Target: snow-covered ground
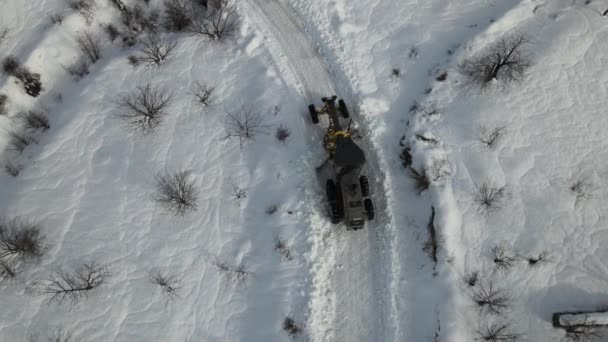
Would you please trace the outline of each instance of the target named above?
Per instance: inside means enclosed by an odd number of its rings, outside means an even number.
[[[21,128],[18,113],[33,109],[47,111],[51,127],[21,154],[10,150],[4,133],[0,138],[0,162],[23,166],[17,177],[0,174],[0,216],[40,220],[48,249],[39,262],[27,264],[19,274],[0,288],[0,341],[20,341],[35,333],[45,337],[60,325],[82,341],[269,341],[290,339],[282,327],[287,315],[305,329],[295,339],[319,341],[472,341],[479,331],[493,322],[508,322],[510,330],[529,341],[566,341],[565,331],[551,327],[552,312],[592,311],[607,304],[605,251],[607,218],[601,207],[606,202],[607,148],[605,41],[608,19],[600,15],[608,4],[578,0],[241,0],[238,5],[240,28],[232,40],[210,43],[185,33],[162,33],[178,44],[169,59],[157,68],[132,67],[126,58],[142,49],[107,40],[101,24],[120,23],[119,12],[109,1],[99,0],[90,24],[60,0],[6,1],[0,14],[0,26],[11,30],[0,48],[0,58],[12,55],[40,76],[44,90],[37,99],[27,95],[13,77],[0,75],[0,94],[8,95],[8,114],[0,117],[0,128],[6,132]],[[345,99],[353,112],[366,154],[377,218],[355,233],[330,224],[325,214],[324,180],[314,169],[326,158],[321,143],[324,129],[311,123],[305,108],[331,92]],[[525,33],[531,41],[523,47],[533,62],[523,83],[482,92],[464,88],[458,65],[509,33]],[[54,271],[75,267],[91,259],[108,267],[111,278],[74,307],[49,303],[33,289]],[[118,99],[146,83],[174,94],[169,114],[152,135],[131,132],[116,116]],[[198,209],[178,219],[168,214],[153,199],[156,174],[164,170],[187,170],[199,190]],[[89,74],[76,83],[66,70],[80,56],[74,38],[83,31],[97,32],[104,40],[101,59],[91,66]],[[227,114],[249,107],[263,116],[266,130],[240,147],[238,139],[225,139]],[[421,170],[442,159],[449,174],[418,193],[399,155],[409,145],[414,169]],[[510,298],[502,315],[480,313],[471,296],[490,283]],[[485,216],[474,199],[478,188],[487,180],[506,190],[501,209]],[[178,298],[168,303],[148,276],[156,268],[182,279]],[[441,245],[436,266],[422,248],[429,235],[427,229],[432,210]],[[216,87],[214,105],[202,110],[192,93],[197,80]],[[243,283],[231,281],[216,266],[218,259],[231,266],[243,265],[249,275]],[[487,149],[479,141],[480,127],[505,127],[496,146]],[[497,268],[492,249],[499,245],[512,260],[509,269]],[[285,142],[276,141],[275,131],[280,125],[292,132]],[[275,250],[277,238],[285,242],[291,254],[287,259]],[[477,270],[478,282],[471,288],[462,278]],[[65,17],[62,24],[52,24],[48,16],[59,13]],[[547,259],[530,266],[528,259],[542,254]],[[245,191],[245,198],[234,199],[235,186]],[[162,1],[151,1],[150,7],[162,9]]]

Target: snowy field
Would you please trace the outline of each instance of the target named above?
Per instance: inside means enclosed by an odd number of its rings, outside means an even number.
[[[488,331],[503,327],[501,341],[569,341],[576,337],[552,326],[553,312],[590,312],[608,307],[607,218],[602,209],[608,198],[605,179],[608,174],[606,38],[608,3],[598,0],[240,0],[234,4],[235,31],[217,40],[192,32],[201,17],[218,13],[193,1],[182,0],[194,21],[182,27],[168,19],[166,2],[159,0],[74,0],[44,0],[3,0],[0,16],[0,57],[5,71],[0,75],[0,131],[0,213],[3,225],[30,224],[40,228],[40,250],[23,259],[0,240],[0,341],[45,341],[52,336],[79,341],[462,341],[487,340]],[[312,125],[306,107],[333,93],[344,99],[350,108],[366,159],[377,217],[357,232],[330,223],[324,196],[324,176],[314,170],[327,157],[322,145],[324,125]],[[463,70],[463,63],[487,54],[507,37],[525,37],[515,54],[525,66],[521,79],[509,84],[500,73],[482,89]],[[170,99],[159,122],[125,124],[123,103],[139,90],[152,89]],[[193,186],[193,200],[181,216],[158,201],[158,176],[181,172]],[[100,281],[57,297],[51,291],[85,265],[92,265]],[[148,65],[142,57],[147,36],[163,40],[171,53]],[[87,32],[100,43],[99,57],[84,56],[89,68],[74,69],[83,58],[77,39]],[[247,116],[257,127],[245,138],[232,119]],[[564,317],[564,322],[604,321],[604,315]],[[201,84],[213,89],[208,106],[200,104]],[[42,113],[49,125],[24,120],[28,112]],[[123,6],[142,9],[127,25]],[[478,305],[490,289],[495,292],[493,305]],[[39,74],[42,90],[35,94],[35,74]],[[24,67],[6,67],[7,56]],[[600,329],[596,341],[608,340]],[[118,30],[113,40],[108,23]]]

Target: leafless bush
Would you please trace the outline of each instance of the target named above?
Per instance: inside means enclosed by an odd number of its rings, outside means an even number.
[[[502,37],[494,44],[477,55],[466,59],[459,66],[459,70],[467,79],[466,85],[480,86],[483,90],[494,80],[502,81],[504,84],[517,83],[523,80],[527,69],[531,66],[531,58],[523,53],[523,46],[530,42],[526,36],[519,34],[510,34]]]
[[[80,13],[84,17],[87,22],[91,21],[94,13],[95,5],[95,0],[65,0],[69,7],[74,10]]]
[[[121,13],[122,22],[125,28],[126,34],[130,39],[134,41],[138,34],[144,31],[148,31],[150,33],[156,32],[158,28],[158,24],[159,16],[158,12],[151,10],[147,10],[139,4],[136,4],[130,7],[128,5]]]
[[[226,281],[236,283],[237,285],[241,285],[245,283],[247,279],[251,276],[251,272],[247,270],[244,264],[233,265],[227,262],[222,260],[218,257],[216,257],[212,264],[225,276]]]
[[[167,111],[173,99],[173,96],[148,84],[143,86],[138,86],[135,91],[121,98],[118,102],[119,107],[121,111],[116,116],[125,121],[134,131],[140,131],[145,134],[150,132],[160,124],[168,113]]]
[[[478,338],[475,340],[481,341],[496,342],[500,342],[517,341],[521,335],[512,331],[510,326],[506,323],[498,322],[493,322],[495,323],[488,324],[479,328],[477,331]]]
[[[290,247],[284,239],[283,241],[280,237],[276,237],[278,238],[275,238],[275,251],[276,251],[280,254],[283,259],[284,260],[289,261],[293,259],[292,255],[291,254],[291,249]]]
[[[101,38],[97,35],[93,33],[89,32],[83,32],[77,36],[76,41],[78,47],[85,57],[86,56],[90,63],[93,64],[98,60],[99,60],[101,56],[102,42]]]
[[[471,287],[477,286],[476,285],[478,280],[479,274],[479,272],[477,271],[474,271],[467,273],[464,275],[464,279],[465,283]]]
[[[496,212],[501,210],[503,205],[506,198],[506,191],[504,186],[499,186],[491,181],[487,180],[477,187],[477,192],[474,197],[474,201],[478,206],[481,212],[487,215],[491,213]]]
[[[49,303],[67,304],[71,306],[78,304],[83,299],[87,298],[90,291],[95,289],[107,283],[111,275],[106,266],[98,264],[94,262],[85,263],[71,271],[66,271],[62,270],[52,273],[43,283],[40,292],[42,295],[46,296]]]
[[[6,105],[8,101],[8,99],[7,95],[3,94],[0,94],[0,115],[5,115],[7,114],[7,110]]]
[[[247,197],[247,194],[245,190],[240,188],[238,185],[234,184],[232,184],[232,196],[234,200],[239,200]]]
[[[432,161],[430,168],[429,166],[429,171],[432,181],[435,182],[447,179],[451,175],[449,162],[446,158],[438,159],[434,158]]]
[[[410,168],[412,164],[413,158],[411,154],[411,148],[408,144],[404,146],[400,155],[400,159],[402,160],[402,164],[406,169]]]
[[[75,63],[67,68],[68,73],[72,76],[75,82],[77,82],[84,77],[89,74],[89,69],[90,65],[88,59],[84,57],[78,59]]]
[[[481,284],[474,290],[472,298],[474,302],[478,307],[478,310],[482,313],[500,314],[507,308],[510,298],[503,290],[494,288],[492,282],[488,286],[484,286],[484,284]]]
[[[401,72],[399,68],[393,68],[391,71],[391,76],[394,78],[399,78],[401,76]]]
[[[428,137],[420,134],[416,134],[415,136],[417,140],[432,144],[436,144],[439,142],[436,138],[432,137]]]
[[[268,134],[267,129],[271,126],[266,124],[260,113],[250,108],[242,107],[241,109],[233,113],[227,112],[226,132],[227,138],[238,137],[242,149],[244,143],[248,140],[253,140],[256,135],[261,134]]]
[[[516,259],[508,254],[504,245],[500,244],[493,247],[491,251],[494,264],[498,270],[506,271],[513,267]]]
[[[192,20],[189,14],[191,11],[188,7],[186,1],[182,0],[165,0],[163,1],[165,8],[165,16],[164,25],[167,30],[172,31],[183,31],[189,27],[192,21]]]
[[[7,162],[5,165],[5,169],[6,173],[14,177],[17,177],[20,172],[23,166],[14,164],[11,162]]]
[[[127,8],[126,7],[122,1],[123,0],[110,0],[111,4],[115,6],[118,10],[123,11]]]
[[[415,186],[418,191],[419,194],[426,190],[430,185],[430,181],[427,174],[427,172],[424,168],[421,172],[416,171],[411,165],[408,169],[408,175],[411,179],[415,181]]]
[[[13,56],[9,55],[3,59],[2,65],[2,69],[3,73],[7,75],[11,75],[15,76],[17,72],[21,65],[19,61]]]
[[[584,320],[581,325],[569,326],[565,327],[566,332],[566,336],[570,341],[575,342],[596,342],[603,341],[604,332],[600,326],[596,325],[594,321],[589,321],[586,316]]]
[[[485,148],[490,149],[494,148],[500,141],[503,137],[506,132],[506,125],[498,125],[490,127],[485,126],[479,127],[478,134],[478,140]]]
[[[121,33],[118,28],[114,25],[110,23],[103,26],[104,30],[106,33],[110,41],[110,42],[114,42],[121,34]]]
[[[24,124],[25,129],[29,131],[36,131],[40,130],[44,131],[49,130],[50,126],[48,117],[46,113],[41,111],[29,110],[31,111],[20,113],[19,115],[22,120]]]
[[[172,301],[179,297],[179,292],[182,286],[182,279],[175,274],[164,272],[157,268],[154,268],[150,273],[149,278],[152,283],[160,286],[162,292],[168,302]]]
[[[432,205],[432,211],[427,228],[429,236],[427,240],[423,246],[423,251],[427,253],[433,262],[434,266],[432,267],[435,269],[437,265],[438,259],[438,253],[441,246],[441,239],[438,235],[434,224],[435,214],[435,209]]]
[[[585,179],[578,179],[570,186],[570,190],[576,197],[576,201],[582,200],[587,198],[590,197],[592,188],[592,184]]]
[[[195,88],[193,93],[201,107],[206,108],[212,104],[213,100],[213,95],[215,88],[211,87],[204,83],[197,82],[195,84]]]
[[[551,261],[549,254],[547,251],[542,251],[536,255],[530,256],[527,259],[528,262],[530,266],[536,266],[541,264],[548,263]]]
[[[169,56],[174,48],[176,47],[177,43],[161,37],[156,34],[149,34],[142,42],[143,48],[142,52],[143,54],[137,57],[139,62],[145,63],[146,67],[158,66],[162,64]]]
[[[64,17],[62,14],[54,14],[49,17],[52,24],[59,25],[63,23]]]
[[[0,260],[11,260],[16,259],[20,260],[35,259],[41,257],[44,251],[44,237],[41,232],[42,228],[40,223],[20,218],[0,218]]]
[[[33,97],[37,97],[43,89],[42,84],[40,80],[40,74],[30,72],[28,68],[24,66],[24,67],[19,68],[15,76],[18,79],[23,83],[23,87],[27,94]]]
[[[447,70],[446,72],[445,70],[444,72],[437,76],[436,79],[437,81],[442,82],[446,80],[447,80],[448,74]]]
[[[288,316],[284,319],[283,324],[283,330],[287,333],[289,337],[294,338],[295,338],[302,332],[302,328],[300,326],[291,316]]]
[[[193,18],[189,31],[194,34],[199,35],[209,40],[217,41],[229,37],[237,31],[238,23],[236,11],[236,7],[233,1],[228,0],[224,0],[219,2],[217,7],[210,6],[207,10],[198,12]]]
[[[4,260],[0,259],[0,282],[8,282],[14,279],[17,274],[17,269],[15,261],[11,260]]]
[[[140,61],[138,56],[134,55],[129,55],[127,59],[128,59],[129,66],[130,65],[135,68],[136,67],[139,65]]]
[[[153,199],[161,205],[167,211],[177,216],[182,216],[191,211],[197,210],[198,190],[193,180],[190,179],[188,172],[182,171],[166,171],[156,176],[157,186],[156,192]]]
[[[277,128],[275,135],[275,136],[278,141],[285,142],[288,137],[289,137],[291,133],[289,129],[281,125]]]
[[[79,341],[73,337],[73,332],[69,330],[65,330],[62,326],[56,328],[53,332],[44,339],[43,338],[43,342],[74,342]],[[28,337],[28,342],[40,342],[40,334],[33,334]]]
[[[20,131],[11,131],[8,133],[9,139],[9,145],[13,151],[20,153],[24,151],[27,146],[33,143],[37,143],[37,140],[33,136],[28,133]]]

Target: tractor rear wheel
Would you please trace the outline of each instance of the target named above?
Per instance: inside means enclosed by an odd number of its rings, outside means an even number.
[[[368,197],[370,193],[369,186],[368,178],[365,176],[360,176],[359,181],[360,181],[361,191],[363,197]]]
[[[319,119],[318,114],[314,105],[312,104],[308,106],[310,114],[313,123],[315,124],[319,123]]]
[[[329,214],[330,214],[331,222],[335,224],[338,223],[342,220],[342,214],[340,204],[340,199],[339,199],[336,186],[333,180],[329,179],[326,183],[326,193],[330,209]]]
[[[349,112],[347,107],[343,99],[341,99],[338,101],[339,109],[341,113],[344,118],[349,118]]]
[[[368,198],[364,200],[364,205],[367,215],[367,219],[370,221],[374,219],[374,208],[371,199]]]

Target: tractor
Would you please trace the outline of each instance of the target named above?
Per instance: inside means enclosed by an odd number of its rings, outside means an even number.
[[[318,108],[313,104],[309,105],[309,113],[314,124],[319,123],[319,115],[325,115],[329,116],[329,125],[323,139],[323,145],[329,155],[327,160],[331,165],[331,173],[326,181],[326,194],[329,206],[329,212],[332,223],[336,224],[345,221],[348,230],[357,230],[363,228],[366,220],[374,220],[374,209],[370,194],[370,188],[368,178],[362,174],[365,164],[365,158],[363,150],[352,141],[351,120],[345,130],[341,125],[340,116],[345,119],[349,119],[349,111],[343,99],[338,100],[336,105],[337,96],[335,96],[322,98],[323,106]]]

